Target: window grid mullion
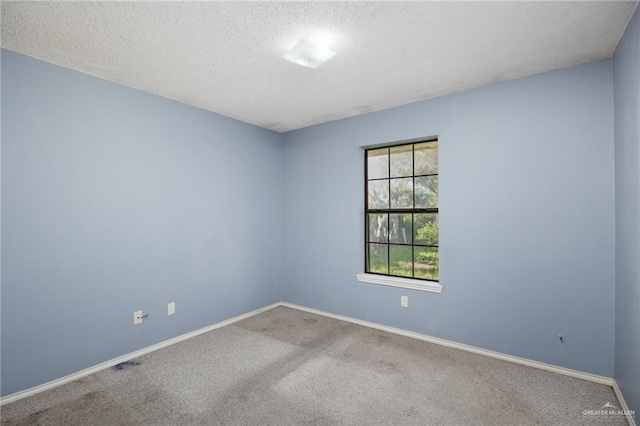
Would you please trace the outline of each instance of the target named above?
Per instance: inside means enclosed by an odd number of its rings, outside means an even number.
[[[432,173],[430,174],[424,174],[412,176],[396,176],[392,178],[388,178],[384,177],[380,178],[369,178],[366,180],[370,182],[377,181],[382,181],[390,179],[398,179],[414,177],[427,177],[438,176],[438,173]]]
[[[387,212],[387,273],[391,275],[390,260],[390,216]],[[390,148],[387,148],[388,168],[388,196],[389,210],[391,207],[391,188],[390,184],[391,180],[391,157]]]
[[[411,240],[412,244],[411,249],[411,266],[412,272],[411,274],[412,278],[415,278],[415,239],[415,214],[410,215],[412,219],[411,226]],[[415,201],[415,143],[412,147],[412,199],[413,203],[412,206],[415,211]]]

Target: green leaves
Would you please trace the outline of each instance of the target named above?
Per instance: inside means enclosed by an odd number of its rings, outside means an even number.
[[[439,231],[437,222],[431,222],[425,224],[422,228],[418,229],[416,233],[416,243],[437,246],[438,242]]]

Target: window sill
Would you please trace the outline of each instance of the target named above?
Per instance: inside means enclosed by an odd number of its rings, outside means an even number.
[[[441,293],[443,288],[438,282],[419,280],[407,278],[402,278],[390,276],[363,273],[355,275],[358,281],[374,284],[391,286],[417,290],[437,293]]]

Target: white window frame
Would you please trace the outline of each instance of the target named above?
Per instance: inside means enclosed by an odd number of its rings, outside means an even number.
[[[403,288],[436,293],[441,293],[443,289],[440,280],[436,281],[418,279],[388,275],[363,272],[355,275],[358,282]],[[396,144],[378,146],[365,148],[365,160],[367,162],[366,151],[370,149],[374,149],[386,147],[391,147],[406,144],[418,143],[424,141],[434,140],[439,141],[438,137],[426,139],[419,139],[408,141],[400,142]],[[365,205],[365,215],[368,213]],[[366,182],[367,176],[364,177]],[[366,216],[364,219],[366,224]],[[369,230],[365,229],[365,233]],[[365,236],[365,242],[367,237]]]

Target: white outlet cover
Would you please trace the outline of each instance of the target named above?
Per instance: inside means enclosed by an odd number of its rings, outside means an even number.
[[[172,315],[175,314],[175,302],[172,302],[168,304],[168,308],[167,309],[168,315]]]
[[[408,296],[401,296],[401,307],[408,307]]]
[[[136,325],[142,324],[143,320],[142,318],[143,314],[144,313],[140,310],[141,311],[135,311],[133,314],[133,324]]]

